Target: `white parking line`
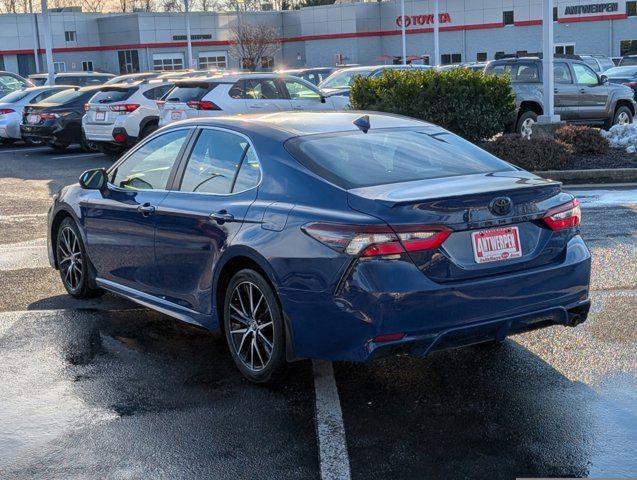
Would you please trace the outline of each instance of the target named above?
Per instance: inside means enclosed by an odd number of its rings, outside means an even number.
[[[315,395],[315,408],[317,439],[318,443],[321,480],[351,480],[350,467],[341,408],[333,371],[332,363],[328,361],[313,360]]]
[[[48,259],[46,238],[43,238],[30,241],[1,245],[0,254],[0,271],[8,271],[24,269],[39,268],[45,268],[49,266]]]
[[[61,160],[71,158],[80,158],[85,157],[100,156],[104,155],[104,154],[100,152],[96,152],[96,153],[73,154],[69,154],[62,156],[52,157],[52,160]]]
[[[22,148],[4,149],[0,149],[0,155],[3,153],[23,153],[39,151],[44,151],[49,150],[49,147],[32,147],[30,148]]]

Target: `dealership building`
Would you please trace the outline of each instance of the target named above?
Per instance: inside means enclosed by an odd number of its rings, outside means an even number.
[[[405,16],[401,18],[400,1],[351,2],[341,1],[332,5],[281,11],[241,12],[239,20],[236,13],[191,12],[190,17],[194,67],[240,67],[240,61],[232,57],[229,45],[230,31],[237,22],[269,24],[279,31],[280,47],[272,59],[267,59],[264,67],[330,66],[338,63],[353,64],[377,64],[399,62],[401,54],[401,25],[405,23],[408,60],[426,64],[433,55],[433,1],[405,1]],[[147,13],[102,14],[68,11],[50,14],[55,67],[57,71],[98,70],[119,73],[159,69],[179,69],[187,67],[187,57],[185,17],[183,13]],[[541,51],[542,31],[541,0],[439,0],[440,50],[442,63],[481,61],[494,58],[500,55]],[[620,55],[637,50],[637,0],[621,0],[605,3],[593,3],[589,0],[556,0],[553,13],[556,53]],[[0,14],[0,68],[26,75],[35,72],[35,50],[43,63],[43,19],[41,15],[23,14]]]

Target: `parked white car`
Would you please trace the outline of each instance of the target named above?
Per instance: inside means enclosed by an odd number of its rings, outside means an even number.
[[[20,124],[23,118],[24,110],[27,105],[33,105],[42,101],[54,94],[72,87],[66,86],[47,87],[32,87],[22,90],[17,90],[5,96],[0,99],[0,140],[4,143],[9,143],[21,139]],[[34,143],[34,140],[28,140],[28,143]]]
[[[192,118],[220,115],[301,110],[336,110],[340,108],[332,98],[327,98],[322,95],[316,86],[302,79],[289,75],[248,73],[246,74],[232,74],[195,78],[176,82],[175,87],[165,98],[162,106],[159,125],[163,126],[175,121]]]
[[[169,91],[174,86],[173,82],[152,79],[135,82],[129,82],[104,86],[92,97],[85,107],[86,112],[82,119],[82,126],[86,139],[94,142],[99,150],[108,154],[117,154],[136,143],[158,128],[159,112],[157,101]]]

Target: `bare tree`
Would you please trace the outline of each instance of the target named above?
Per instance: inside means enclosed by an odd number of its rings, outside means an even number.
[[[261,24],[248,24],[243,23],[233,26],[230,30],[230,42],[229,51],[230,55],[241,62],[243,68],[250,71],[256,70],[261,65],[263,60],[273,56],[280,49],[280,41],[277,28],[269,25]]]
[[[162,0],[162,7],[164,11],[169,12],[182,12],[183,8],[183,5],[182,0]]]
[[[1,4],[5,13],[17,13],[17,4],[16,0],[2,0]]]
[[[101,13],[104,8],[104,0],[82,0],[82,10],[85,12]]]
[[[221,2],[218,0],[199,0],[195,2],[194,1],[193,10],[197,10],[205,12],[220,10]]]

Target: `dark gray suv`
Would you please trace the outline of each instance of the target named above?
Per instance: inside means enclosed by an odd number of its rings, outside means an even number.
[[[601,77],[582,61],[566,58],[555,58],[554,63],[555,95],[555,113],[560,115],[563,120],[568,122],[603,126],[607,129],[616,124],[631,123],[635,114],[636,106],[633,98],[634,92],[630,88],[623,85],[611,84],[602,73]],[[542,60],[537,58],[509,58],[490,62],[485,69],[485,74],[510,74],[512,88],[516,97],[516,117],[511,127],[518,133],[529,136],[533,125],[543,112]]]

